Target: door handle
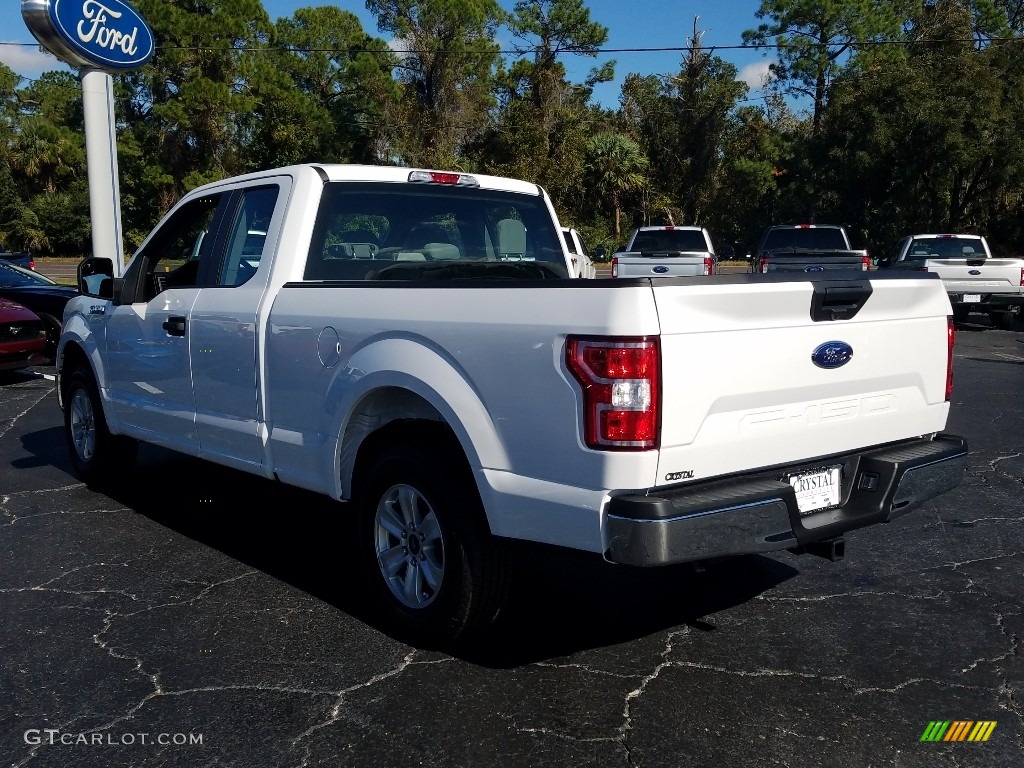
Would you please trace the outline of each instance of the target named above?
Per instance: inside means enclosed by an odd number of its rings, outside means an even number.
[[[186,333],[186,318],[182,316],[170,316],[162,325],[163,329],[170,335],[175,336],[184,336]]]

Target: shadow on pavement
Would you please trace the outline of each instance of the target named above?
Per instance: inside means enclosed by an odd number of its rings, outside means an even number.
[[[33,468],[47,465],[51,465],[73,476],[74,472],[69,458],[65,441],[63,427],[53,427],[47,429],[29,433],[22,436],[22,444],[26,452],[32,455],[13,460],[10,466],[20,469]]]
[[[442,649],[471,662],[487,667],[506,668],[628,641],[683,624],[709,631],[715,629],[704,617],[746,601],[797,574],[795,570],[770,558],[747,557],[710,565],[703,574],[688,566],[645,569],[610,565],[596,556],[534,545],[517,545],[512,552],[517,571],[508,603],[496,623],[467,647]],[[144,444],[137,462],[117,485],[101,489],[104,494],[156,523],[244,563],[332,605],[376,629],[398,638],[371,600],[371,593],[353,548],[353,506],[334,502],[326,497]],[[69,465],[60,427],[23,436],[24,446],[36,459],[63,468]]]

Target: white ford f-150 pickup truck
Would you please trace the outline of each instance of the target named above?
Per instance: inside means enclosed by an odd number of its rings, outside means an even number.
[[[873,273],[833,279],[804,275],[571,280],[556,216],[545,190],[518,180],[391,167],[305,165],[227,179],[190,192],[167,214],[116,280],[111,259],[90,257],[78,269],[83,296],[69,301],[56,364],[68,446],[76,472],[89,483],[127,472],[138,440],[149,442],[345,501],[338,513],[354,515],[369,585],[408,631],[424,637],[451,639],[493,618],[508,587],[507,540],[515,539],[589,551],[615,563],[652,566],[787,549],[840,556],[845,532],[891,520],[961,482],[967,449],[964,440],[943,433],[949,408],[953,336],[946,295],[938,278],[922,273]]]
[[[634,231],[623,251],[615,253],[612,260],[611,276],[617,278],[642,277],[675,277],[709,275],[715,274],[716,259],[710,237],[706,229],[694,226],[665,226],[643,226]]]
[[[882,265],[895,269],[907,269],[937,273],[949,294],[955,320],[964,321],[972,311],[987,313],[994,321],[1011,321],[1024,310],[1024,257],[994,257],[985,238],[979,235],[965,234],[921,234],[907,237],[901,241],[893,258],[885,261]]]

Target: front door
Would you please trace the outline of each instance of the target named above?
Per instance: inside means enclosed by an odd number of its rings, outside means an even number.
[[[124,433],[194,455],[199,452],[192,384],[189,339],[189,315],[203,285],[209,285],[216,270],[215,227],[223,195],[212,195],[187,202],[174,211],[147,240],[126,271],[120,305],[112,306],[107,324],[107,385],[113,415]]]

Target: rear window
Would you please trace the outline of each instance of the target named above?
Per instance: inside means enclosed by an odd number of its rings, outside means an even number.
[[[432,185],[335,182],[325,188],[304,273],[306,280],[438,280],[481,277],[536,279],[568,277],[561,240],[542,196]]]
[[[986,258],[985,249],[979,238],[947,237],[936,237],[934,238],[914,238],[911,242],[908,252],[908,258],[930,257],[935,258]]]
[[[676,230],[657,230],[639,231],[634,239],[631,250],[640,252],[663,251],[709,251],[702,230]]]
[[[837,228],[800,228],[774,229],[769,231],[762,247],[763,251],[783,248],[843,250],[849,250],[848,246],[841,230]]]

